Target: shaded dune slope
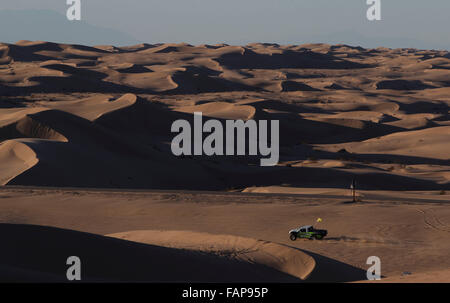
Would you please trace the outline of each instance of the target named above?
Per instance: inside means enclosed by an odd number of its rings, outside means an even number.
[[[18,120],[2,128],[3,138],[8,140],[13,134],[17,137],[28,138],[19,140],[34,151],[38,160],[31,165],[27,171],[17,169],[18,174],[12,178],[5,168],[11,165],[5,161],[0,162],[6,175],[1,177],[10,184],[53,185],[65,186],[159,188],[186,187],[215,189],[219,183],[204,170],[193,161],[183,161],[169,154],[160,152],[151,143],[143,142],[122,136],[121,132],[102,126],[102,122],[107,125],[109,104],[102,109],[103,122],[90,121],[70,113],[64,107],[60,106],[61,110],[46,109],[33,114],[26,115]],[[131,117],[125,113],[121,116],[125,118],[124,122],[115,121],[114,125],[119,127],[132,128],[127,121],[143,121],[131,119],[133,115],[139,115],[140,105],[127,99],[127,108],[130,108]],[[168,167],[177,167],[181,169],[175,176]],[[2,143],[1,147],[7,154],[10,146]],[[127,95],[111,103],[119,102],[132,96]],[[160,123],[165,123],[169,121],[159,118]],[[68,103],[69,111],[72,111],[72,104]],[[157,122],[155,129],[162,129]],[[82,110],[80,103],[76,111]],[[92,116],[92,112],[88,112],[88,116]],[[88,103],[87,108],[93,107]]]

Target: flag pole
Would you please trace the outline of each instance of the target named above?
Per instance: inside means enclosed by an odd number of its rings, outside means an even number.
[[[356,183],[355,178],[353,178],[352,185],[353,202],[354,204],[356,201]]]

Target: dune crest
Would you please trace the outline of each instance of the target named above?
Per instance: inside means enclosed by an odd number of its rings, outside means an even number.
[[[4,185],[14,178],[35,165],[38,161],[37,157],[33,150],[23,143],[18,140],[8,140],[0,143],[0,185]]]
[[[313,258],[297,249],[267,241],[228,235],[218,235],[206,233],[183,231],[169,231],[141,230],[110,234],[108,236],[130,241],[155,245],[166,247],[206,252],[254,264],[264,265],[304,280],[311,274],[315,266],[315,262]]]
[[[85,99],[72,101],[46,102],[40,102],[39,104],[44,107],[64,111],[88,120],[93,121],[110,112],[124,108],[133,105],[137,100],[137,96],[133,94],[126,94],[115,100],[111,100],[111,96],[101,95],[90,97]]]
[[[203,104],[191,106],[179,107],[176,108],[176,111],[187,113],[202,112],[206,116],[215,118],[237,120],[246,120],[253,119],[256,111],[253,106],[245,105],[236,105],[232,103],[220,102],[212,102]]]
[[[448,151],[450,134],[450,126],[442,126],[438,127],[433,127],[421,130],[407,131],[391,134],[381,137],[360,142],[348,143],[334,146],[335,149],[345,148],[352,152],[365,153],[386,153],[402,155],[408,155],[433,158],[437,159],[448,160],[450,159],[450,155]]]

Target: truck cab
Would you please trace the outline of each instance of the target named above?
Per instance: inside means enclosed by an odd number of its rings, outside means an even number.
[[[294,241],[298,238],[304,238],[312,240],[315,239],[320,240],[324,238],[327,234],[327,230],[324,230],[316,229],[311,225],[305,225],[289,231],[290,237],[291,240]]]

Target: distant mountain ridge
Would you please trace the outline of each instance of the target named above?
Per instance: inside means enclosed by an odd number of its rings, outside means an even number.
[[[130,35],[116,30],[104,28],[92,25],[82,21],[70,21],[63,15],[51,10],[0,10],[0,42],[13,43],[20,40],[34,40],[50,41],[62,43],[92,45],[110,44],[119,45],[132,45],[140,42]]]

